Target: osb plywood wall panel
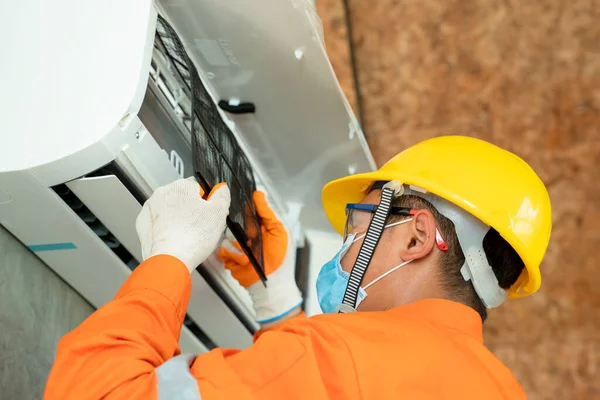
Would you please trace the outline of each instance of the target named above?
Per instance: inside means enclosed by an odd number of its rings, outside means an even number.
[[[421,140],[444,134],[463,134],[485,139],[515,152],[531,164],[547,185],[552,199],[554,228],[549,250],[542,267],[543,281],[541,290],[530,298],[510,302],[500,309],[494,310],[485,326],[486,345],[514,372],[531,399],[600,399],[600,192],[600,30],[600,0],[525,2],[510,0],[449,1],[445,0],[350,0],[353,35],[365,116],[364,127],[377,162],[381,164],[399,151]],[[325,23],[325,37],[336,71],[346,71],[345,59],[336,55],[336,31],[341,29]],[[317,5],[327,3],[335,11],[334,0],[317,0]],[[327,22],[327,8],[318,6],[321,16]]]
[[[341,0],[317,0],[315,5],[318,13],[323,23],[327,52],[335,71],[337,77],[347,98],[355,113],[358,117],[357,100],[355,90],[355,85],[350,52],[350,44],[345,11]]]

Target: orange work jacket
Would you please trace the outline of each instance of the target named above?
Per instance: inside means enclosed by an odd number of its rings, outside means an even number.
[[[56,359],[47,382],[45,400],[90,399],[311,399],[526,399],[525,393],[511,373],[483,344],[481,319],[475,311],[464,305],[442,299],[428,299],[401,306],[387,311],[296,317],[255,336],[255,344],[244,350],[218,348],[200,355],[184,357],[179,354],[178,339],[191,289],[190,274],[182,263],[172,256],[158,255],[144,262],[133,272],[113,300],[98,310],[59,342]]]

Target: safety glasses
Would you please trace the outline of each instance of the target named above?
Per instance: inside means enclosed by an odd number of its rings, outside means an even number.
[[[351,203],[346,205],[346,222],[344,232],[344,243],[349,234],[366,232],[368,228],[372,218],[378,207],[378,205],[372,204],[361,204]],[[418,211],[410,208],[392,206],[390,209],[389,215],[403,216],[411,217]],[[436,246],[442,251],[448,250],[448,247],[437,227],[436,228]]]

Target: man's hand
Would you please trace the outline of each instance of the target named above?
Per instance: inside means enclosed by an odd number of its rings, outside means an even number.
[[[247,289],[252,298],[257,320],[264,327],[273,323],[279,322],[285,318],[298,314],[303,300],[295,281],[295,263],[296,257],[294,244],[284,226],[267,203],[264,193],[257,191],[252,195],[257,212],[261,220],[261,228],[263,251],[263,257],[265,273],[268,277],[267,288],[263,286],[246,255],[242,252],[238,243],[229,244],[226,240],[220,252],[221,258],[236,280]]]
[[[142,248],[142,255],[145,260],[155,255],[164,254],[171,255],[182,261],[191,273],[199,265],[204,262],[217,246],[225,227],[230,203],[230,193],[228,187],[223,183],[215,186],[205,201],[203,197],[203,190],[193,177],[186,179],[180,179],[157,189],[143,207],[136,221],[136,228]]]

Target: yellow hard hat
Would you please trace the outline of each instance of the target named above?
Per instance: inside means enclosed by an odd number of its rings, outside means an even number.
[[[517,156],[485,141],[461,136],[443,136],[421,142],[398,154],[377,171],[353,175],[332,181],[325,186],[322,193],[324,208],[329,221],[339,233],[343,233],[346,218],[345,208],[348,203],[358,203],[362,201],[373,182],[398,180],[404,184],[418,186],[457,205],[497,231],[510,244],[523,260],[525,267],[520,277],[508,291],[511,298],[524,297],[537,291],[541,283],[540,265],[548,245],[551,231],[551,207],[549,195],[542,181],[527,163]]]

